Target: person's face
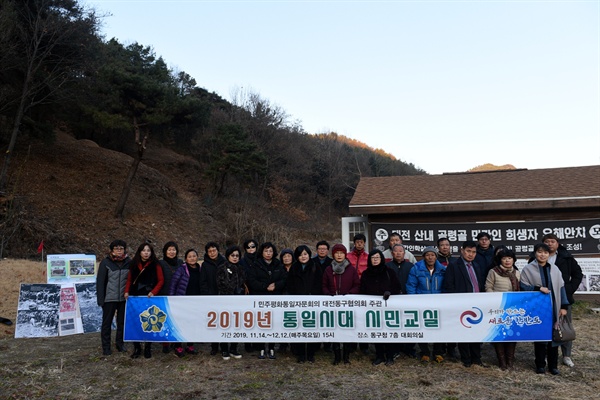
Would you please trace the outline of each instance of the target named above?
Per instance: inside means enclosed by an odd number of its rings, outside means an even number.
[[[151,255],[151,251],[149,247],[146,244],[140,253],[140,257],[143,262],[148,261]]]
[[[488,237],[484,236],[479,239],[478,240],[479,247],[483,249],[484,250],[488,249],[490,245],[490,240]]]
[[[472,262],[475,258],[477,253],[475,247],[470,247],[468,248],[464,248],[466,249],[461,248],[461,254],[463,259],[468,262]]]
[[[389,247],[392,248],[393,248],[394,245],[398,244],[402,244],[402,243],[401,239],[397,236],[391,236],[389,240]]]
[[[246,248],[246,253],[253,254],[257,251],[256,246],[256,244],[252,242],[250,242]]]
[[[288,265],[292,263],[293,258],[291,254],[287,253],[285,253],[282,258],[282,262],[286,265]]]
[[[307,253],[304,249],[298,258],[298,261],[303,264],[307,264],[310,259],[310,257],[308,253]]]
[[[338,263],[341,263],[346,258],[346,254],[342,251],[338,251],[333,254],[333,256],[334,260]]]
[[[358,251],[364,250],[365,245],[365,241],[359,239],[354,242],[354,246]]]
[[[371,262],[373,266],[379,266],[382,262],[381,256],[377,253],[371,256]]]
[[[125,250],[125,248],[121,246],[114,246],[112,250],[113,255],[117,256],[121,256],[124,254]]]
[[[263,250],[263,254],[262,255],[263,259],[267,260],[268,261],[272,260],[273,256],[273,248],[269,247]]]
[[[505,268],[511,269],[514,265],[514,259],[511,257],[502,257],[501,260],[501,265]]]
[[[425,261],[427,266],[434,266],[437,258],[435,254],[432,252],[427,252],[424,256]]]
[[[237,251],[233,251],[228,257],[228,261],[232,264],[237,264],[239,261],[240,257],[240,253]]]
[[[392,253],[393,255],[394,260],[397,262],[402,262],[405,258],[405,251],[403,247],[402,247],[399,246],[394,248]]]
[[[328,255],[328,251],[329,251],[326,245],[321,245],[317,247],[317,254],[319,258],[324,258]]]
[[[210,247],[207,251],[207,253],[210,259],[212,260],[216,260],[218,257],[218,251],[216,247]]]
[[[449,241],[441,241],[438,246],[439,252],[442,254],[446,255],[450,253],[450,245]]]
[[[170,246],[166,251],[166,256],[169,258],[175,258],[177,255],[177,251],[175,247],[174,246]]]
[[[544,241],[544,243],[548,246],[550,250],[550,254],[554,254],[557,251],[559,244],[557,240],[549,238]]]
[[[198,257],[197,253],[194,251],[192,251],[188,253],[185,260],[188,265],[193,265],[197,263]]]
[[[538,263],[543,264],[547,263],[549,256],[549,252],[542,248],[540,248],[536,251],[535,256],[535,257],[538,262]]]

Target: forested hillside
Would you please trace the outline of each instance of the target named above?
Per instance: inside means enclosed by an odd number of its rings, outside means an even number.
[[[3,208],[0,229],[0,256],[32,256],[39,241],[44,239],[48,251],[100,251],[115,234],[134,240],[153,238],[157,243],[179,234],[164,228],[152,234],[156,218],[174,223],[179,232],[190,232],[178,240],[193,246],[212,238],[224,244],[236,243],[251,235],[260,240],[279,238],[281,246],[321,237],[334,237],[360,176],[422,174],[421,170],[390,155],[334,133],[310,135],[280,107],[257,94],[240,90],[228,101],[206,89],[187,73],[170,69],[148,44],[123,45],[114,39],[106,40],[98,33],[100,20],[93,10],[85,10],[76,0],[0,0],[0,138],[4,156],[0,182]],[[100,221],[109,227],[98,230]],[[97,229],[84,229],[87,223]],[[53,210],[69,211],[55,214]]]

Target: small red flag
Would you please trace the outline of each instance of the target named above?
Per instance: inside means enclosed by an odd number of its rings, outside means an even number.
[[[41,253],[43,251],[44,247],[44,240],[42,240],[39,245],[37,249],[37,253]]]

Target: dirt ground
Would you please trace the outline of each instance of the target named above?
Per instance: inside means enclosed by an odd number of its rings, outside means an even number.
[[[289,353],[280,353],[276,360],[258,360],[255,353],[243,353],[243,359],[225,361],[219,356],[210,356],[208,344],[201,344],[199,355],[188,355],[180,359],[171,354],[162,354],[156,344],[152,359],[132,359],[125,353],[102,356],[99,334],[90,334],[38,339],[14,339],[14,327],[0,325],[0,399],[107,399],[119,397],[125,399],[298,399],[376,399],[380,398],[429,399],[593,399],[600,393],[600,344],[598,340],[600,316],[590,309],[599,305],[581,302],[575,306],[574,321],[578,336],[573,348],[574,369],[560,365],[561,376],[536,375],[533,370],[533,346],[528,343],[518,344],[516,370],[506,373],[495,366],[495,355],[490,345],[483,344],[484,363],[490,364],[491,368],[465,368],[457,363],[423,364],[414,359],[400,358],[390,367],[371,365],[372,349],[369,356],[352,354],[351,365],[332,366],[330,353],[318,351],[315,364],[297,364]],[[0,315],[15,321],[19,283],[45,283],[45,263],[4,259],[0,264]]]

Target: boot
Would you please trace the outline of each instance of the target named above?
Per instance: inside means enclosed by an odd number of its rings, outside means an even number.
[[[151,349],[152,343],[150,342],[146,342],[144,345],[144,357],[147,358],[151,358]]]
[[[498,360],[498,363],[501,370],[506,370],[507,368],[505,352],[504,343],[494,343],[494,346]]]
[[[136,359],[137,357],[138,359],[141,354],[141,345],[139,342],[135,342],[134,345],[134,351],[131,356],[131,358]]]
[[[350,349],[347,349],[346,345],[344,345],[342,356],[344,364],[350,364],[349,356],[350,354]]]
[[[339,349],[335,349],[333,350],[334,354],[334,358],[333,365],[336,365],[340,364],[341,360],[341,350]]]
[[[505,344],[505,354],[507,366],[510,370],[514,369],[515,352],[516,346],[516,342],[510,342]]]

